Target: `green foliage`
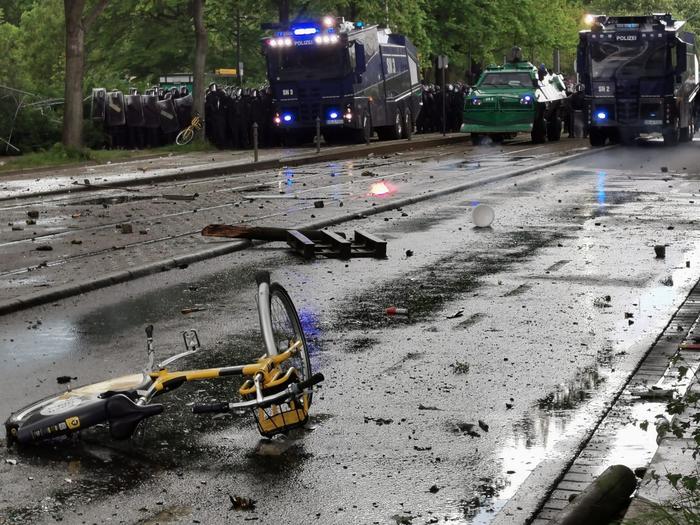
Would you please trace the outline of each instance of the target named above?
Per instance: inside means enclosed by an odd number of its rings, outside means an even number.
[[[387,24],[393,31],[405,34],[418,46],[423,72],[429,80],[433,79],[432,65],[436,54],[446,55],[450,58],[449,82],[467,79],[471,60],[479,67],[501,62],[513,44],[522,47],[525,57],[534,63],[551,65],[553,50],[559,49],[564,73],[572,74],[579,29],[585,12],[640,13],[667,9],[680,17],[692,17],[700,11],[700,0],[550,0],[545,4],[536,0],[334,0],[291,1],[291,17],[317,17],[330,14],[371,24]],[[127,90],[130,86],[143,90],[157,81],[160,75],[192,71],[194,56],[194,35],[190,0],[112,0],[85,37],[87,56],[84,86],[86,96],[93,87]],[[0,0],[0,83],[44,97],[63,97],[65,39],[63,0]],[[264,63],[259,41],[264,35],[260,23],[277,21],[279,0],[206,0],[205,9],[209,46],[206,69],[212,76],[214,69],[237,67],[237,50],[244,65],[244,84],[257,87],[266,80]],[[224,79],[227,84],[237,79]]]

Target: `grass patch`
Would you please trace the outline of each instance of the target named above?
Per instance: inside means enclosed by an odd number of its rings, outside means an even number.
[[[94,165],[137,159],[156,155],[181,154],[204,151],[216,151],[215,147],[208,143],[202,142],[193,142],[184,146],[179,146],[174,144],[156,148],[137,150],[98,150],[86,148],[80,149],[65,148],[62,144],[56,144],[48,150],[28,153],[18,156],[0,157],[0,174],[27,169],[89,164]]]

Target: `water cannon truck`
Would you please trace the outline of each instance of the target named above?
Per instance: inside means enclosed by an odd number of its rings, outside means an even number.
[[[308,141],[314,136],[317,122],[326,141],[345,140],[367,143],[375,130],[380,139],[400,139],[412,131],[421,107],[421,86],[419,82],[417,50],[407,37],[392,33],[387,29],[333,17],[318,20],[295,21],[286,27],[276,27],[273,34],[262,41],[262,50],[266,59],[267,73],[274,103],[273,124],[280,133],[299,142]]]
[[[683,30],[685,23],[666,13],[637,16],[588,15],[586,20],[591,29],[580,31],[577,51],[576,68],[581,83],[584,87],[585,108],[591,146],[603,146],[606,142],[631,141],[641,134],[661,134],[665,143],[671,145],[692,140],[697,126],[698,62],[695,46],[695,35]]]

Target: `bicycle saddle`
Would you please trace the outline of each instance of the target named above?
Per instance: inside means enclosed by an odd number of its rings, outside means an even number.
[[[114,439],[121,440],[129,438],[134,432],[141,420],[157,415],[163,412],[163,406],[159,404],[140,406],[133,402],[130,398],[123,394],[117,394],[108,398],[105,406],[110,429],[110,434]]]

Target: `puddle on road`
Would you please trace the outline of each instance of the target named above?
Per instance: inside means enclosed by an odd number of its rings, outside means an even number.
[[[595,367],[589,367],[579,371],[571,381],[561,385],[548,395],[538,401],[531,415],[524,418],[514,425],[513,434],[498,454],[498,459],[501,463],[501,474],[492,479],[483,479],[479,490],[463,503],[467,523],[478,525],[488,524],[510,499],[536,467],[552,453],[556,444],[562,439],[585,429],[585,421],[580,420],[585,410],[586,402],[596,395],[601,384],[606,381],[606,373]]]

